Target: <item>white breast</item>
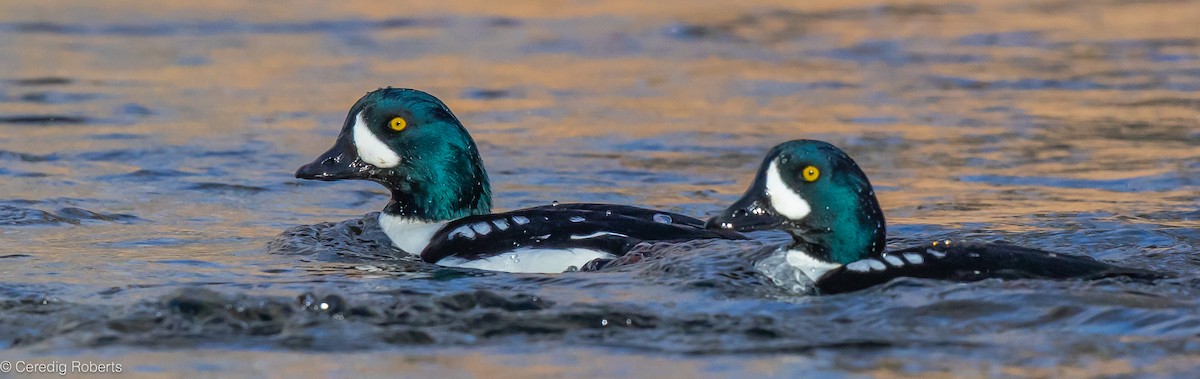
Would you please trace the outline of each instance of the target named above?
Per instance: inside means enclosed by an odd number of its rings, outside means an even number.
[[[418,257],[429,244],[433,235],[444,226],[447,222],[425,222],[380,212],[379,224],[394,246],[407,253]]]
[[[437,265],[518,273],[560,273],[566,271],[570,266],[581,267],[588,262],[600,258],[609,259],[617,257],[610,253],[595,250],[579,248],[563,249],[546,249],[524,248],[487,258],[470,260],[452,256],[437,261]]]
[[[786,257],[787,263],[803,272],[805,275],[815,283],[829,271],[841,267],[841,264],[833,263],[822,261],[812,257],[803,251],[792,249],[788,249]]]

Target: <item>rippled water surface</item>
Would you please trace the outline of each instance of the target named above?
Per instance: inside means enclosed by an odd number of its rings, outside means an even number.
[[[1200,3],[1192,1],[772,1],[645,2],[537,1],[518,5],[445,1],[423,4],[360,2],[74,2],[0,2],[0,349],[3,360],[86,359],[124,363],[124,373],[196,375],[532,377],[585,376],[653,377],[854,375],[867,377],[1193,375],[1200,366],[1200,32]],[[905,279],[855,294],[800,297],[756,275],[748,260],[776,238],[766,232],[762,243],[701,243],[647,247],[657,258],[609,272],[521,275],[441,268],[393,254],[368,214],[383,208],[387,194],[372,182],[300,182],[291,174],[331,145],[348,107],[365,92],[386,85],[424,89],[447,102],[475,137],[490,173],[499,210],[563,201],[637,204],[700,216],[711,216],[740,195],[768,147],[796,137],[828,140],[848,151],[872,178],[887,216],[893,248],[944,238],[1008,242],[1181,275],[1158,283],[995,281],[964,284]]]

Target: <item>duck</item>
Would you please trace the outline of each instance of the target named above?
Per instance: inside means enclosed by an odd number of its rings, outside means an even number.
[[[333,147],[296,171],[296,178],[321,181],[362,180],[377,182],[390,191],[390,199],[378,216],[379,224],[396,249],[435,265],[519,273],[559,273],[621,256],[640,243],[705,239],[747,239],[738,232],[706,228],[706,221],[676,213],[624,205],[585,203],[548,205],[492,214],[492,196],[487,173],[473,138],[447,105],[436,97],[420,90],[388,87],[367,93],[351,106]]]
[[[777,281],[799,281],[807,291],[830,294],[858,291],[904,277],[966,282],[988,279],[1092,279],[1116,277],[1150,280],[1167,277],[1160,273],[1117,266],[1085,256],[1064,254],[1005,244],[947,240],[933,241],[928,244],[887,251],[885,218],[870,182],[864,172],[848,154],[830,143],[814,140],[794,140],[777,145],[769,151],[759,167],[753,181],[741,198],[707,222],[708,228],[744,232],[767,230],[781,230],[791,235],[790,242],[759,262],[756,266]]]

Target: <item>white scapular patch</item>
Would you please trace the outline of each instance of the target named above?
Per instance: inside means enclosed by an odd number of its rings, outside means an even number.
[[[509,226],[506,220],[504,219],[496,219],[491,222],[495,225],[497,229],[501,231],[505,230],[509,228]]]
[[[842,266],[841,264],[826,262],[817,259],[800,250],[791,249],[787,251],[786,259],[787,263],[803,272],[809,279],[815,283],[829,271]]]
[[[513,216],[512,219],[515,224],[520,225],[528,224],[530,221],[529,219],[523,216]]]
[[[858,272],[867,272],[871,271],[871,265],[867,262],[863,260],[852,262],[846,265],[847,269]]]
[[[542,249],[524,248],[482,259],[469,260],[451,256],[438,261],[437,265],[517,273],[560,273],[566,271],[570,266],[580,267],[593,260],[601,258],[608,259],[617,257],[612,254],[595,250],[578,248],[566,249]]]
[[[491,225],[486,222],[480,222],[472,225],[471,228],[480,235],[485,235],[491,232]]]
[[[928,249],[927,248],[926,253],[931,255],[937,258],[942,258],[946,256],[946,254],[947,253],[932,249]]]
[[[904,253],[903,255],[905,259],[909,261],[910,263],[918,265],[923,264],[923,258],[921,255],[914,253]]]
[[[859,272],[882,271],[886,271],[887,267],[884,263],[876,259],[871,258],[867,258],[846,264],[847,269]]]
[[[607,235],[612,235],[622,237],[629,237],[626,235],[618,233],[608,232],[601,231],[586,235],[570,235],[570,239],[574,240],[583,239],[587,239]]]
[[[397,166],[400,162],[400,156],[381,140],[368,128],[361,112],[356,117],[352,136],[359,158],[365,162],[380,168],[389,168]]]
[[[781,215],[792,220],[800,220],[807,216],[811,211],[811,207],[809,203],[785,184],[779,171],[776,162],[772,161],[767,170],[766,186],[767,196],[773,209]]]
[[[899,257],[891,255],[884,255],[883,257],[891,266],[896,267],[900,267],[906,263]]]
[[[449,234],[448,238],[451,239],[459,238],[474,239],[475,233],[468,224],[457,228]]]
[[[379,224],[394,246],[409,254],[419,256],[428,245],[433,235],[444,226],[447,222],[425,222],[380,212]]]
[[[867,264],[869,264],[872,270],[883,271],[887,269],[886,265],[882,262],[878,260],[874,259],[866,259]]]

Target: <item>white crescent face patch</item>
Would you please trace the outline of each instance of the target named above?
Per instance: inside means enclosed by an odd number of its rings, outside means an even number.
[[[767,170],[766,185],[766,191],[771,207],[779,214],[792,220],[800,220],[807,216],[811,211],[811,207],[809,203],[793,190],[787,186],[783,180],[775,161],[772,161]]]
[[[368,128],[361,112],[356,117],[352,137],[359,157],[365,162],[380,168],[389,168],[397,166],[400,161],[399,155],[380,139]]]

